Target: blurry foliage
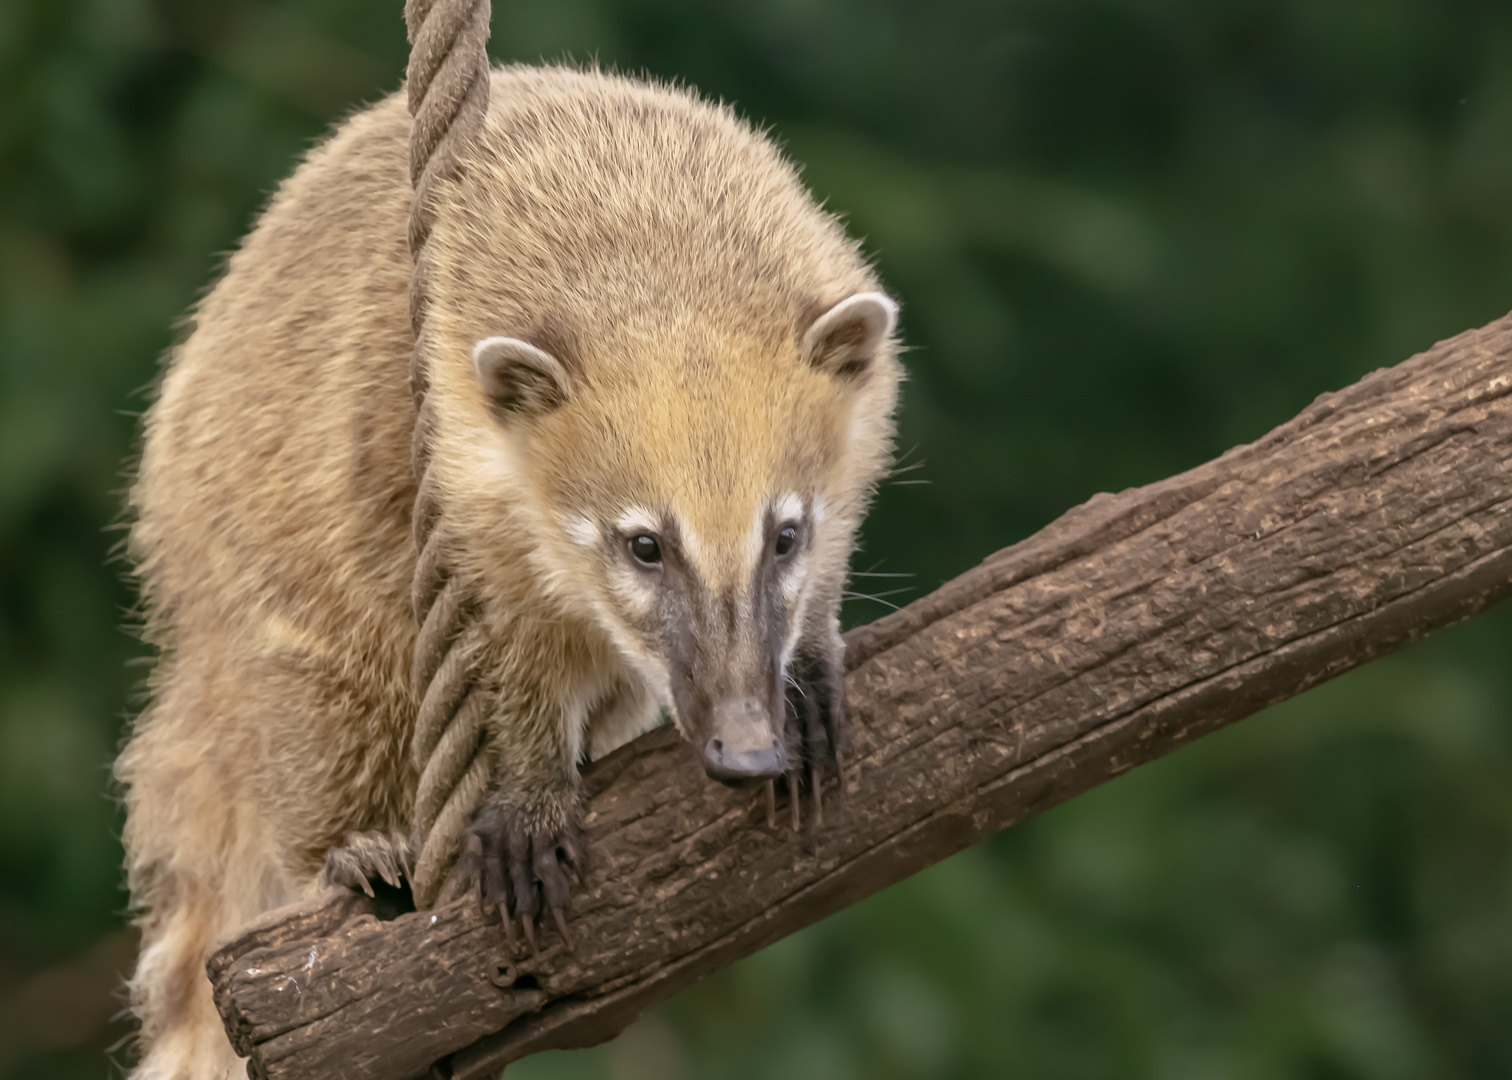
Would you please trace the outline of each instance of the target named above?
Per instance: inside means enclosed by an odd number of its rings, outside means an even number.
[[[495,0],[494,55],[528,62],[566,56],[688,81],[737,105],[787,143],[814,188],[862,234],[903,306],[911,376],[900,428],[907,472],[881,494],[857,567],[910,577],[857,578],[857,591],[921,593],[1097,491],[1153,481],[1262,434],[1316,396],[1512,307],[1512,9],[1494,0],[957,0],[859,3],[854,0]],[[1091,793],[757,955],[669,1002],[605,1049],[532,1058],[510,1077],[855,1077],[1462,1078],[1512,1076],[1512,612],[1478,619]],[[129,588],[111,555],[136,419],[174,327],[303,150],[339,116],[397,87],[405,54],[399,0],[4,0],[0,24],[0,1076],[101,1076],[116,977],[130,955],[107,769],[137,683]],[[880,614],[876,601],[854,600],[850,623]]]

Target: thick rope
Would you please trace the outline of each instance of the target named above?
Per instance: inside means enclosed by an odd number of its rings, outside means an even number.
[[[413,659],[413,683],[421,697],[411,755],[419,776],[413,823],[415,859],[412,883],[417,906],[429,907],[439,898],[468,826],[487,790],[488,767],[483,745],[483,721],[490,704],[486,691],[476,683],[476,663],[480,642],[465,584],[447,565],[437,480],[431,469],[430,453],[434,422],[426,360],[424,324],[429,301],[427,244],[434,224],[436,183],[454,170],[459,150],[480,132],[487,112],[490,70],[486,50],[491,10],[490,0],[406,0],[405,16],[411,48],[407,77],[409,111],[413,118],[409,165],[413,192],[408,238],[414,265],[410,293],[410,316],[415,339],[410,375],[417,413],[411,453],[418,488],[412,523],[418,556],[412,598],[419,629]]]

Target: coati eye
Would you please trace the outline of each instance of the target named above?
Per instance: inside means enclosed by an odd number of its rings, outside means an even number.
[[[659,543],[655,537],[649,534],[640,534],[631,538],[629,542],[630,551],[636,560],[645,565],[655,565],[660,563],[662,559]]]
[[[797,528],[792,525],[787,525],[780,530],[777,536],[775,544],[775,555],[780,558],[787,556],[794,548],[797,542]]]

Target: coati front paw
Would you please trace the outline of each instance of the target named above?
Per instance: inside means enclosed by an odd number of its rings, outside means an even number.
[[[370,899],[376,897],[372,882],[379,879],[395,889],[402,888],[402,879],[410,878],[412,867],[412,850],[409,836],[396,830],[386,831],[348,832],[341,845],[327,851],[322,877],[323,885],[363,891]]]
[[[843,641],[835,634],[831,640],[815,644],[805,643],[800,646],[789,667],[786,697],[786,724],[790,766],[787,776],[792,828],[796,832],[801,826],[800,789],[805,783],[810,793],[815,826],[823,827],[823,785],[826,764],[831,763],[843,789],[843,759],[841,747],[841,733],[844,716]],[[775,827],[775,786],[773,781],[767,781],[768,825]]]
[[[463,851],[463,872],[470,880],[485,918],[497,911],[503,923],[507,945],[512,955],[516,947],[514,917],[518,915],[527,941],[534,954],[541,955],[535,925],[543,906],[548,909],[569,952],[574,948],[566,920],[571,898],[568,872],[582,884],[584,863],[582,838],[574,820],[558,828],[532,827],[526,815],[494,796],[486,803],[473,823]]]

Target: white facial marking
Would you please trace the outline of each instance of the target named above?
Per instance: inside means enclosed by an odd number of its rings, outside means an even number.
[[[587,517],[582,515],[569,515],[563,521],[564,530],[573,543],[585,547],[595,547],[599,542],[599,532],[595,523]]]
[[[787,573],[782,577],[781,588],[784,597],[791,606],[801,594],[806,582],[806,561],[801,555],[790,567]]]
[[[670,700],[670,679],[663,659],[648,651],[630,634],[626,632],[617,614],[599,597],[592,601],[600,625],[614,644],[622,660],[641,677],[663,704]],[[616,589],[624,588],[626,583],[620,582]]]
[[[695,568],[703,575],[708,572],[709,565],[706,559],[706,553],[699,536],[685,523],[680,523],[680,539],[682,548]]]
[[[814,496],[812,513],[815,524],[822,524],[826,519],[826,501],[822,493]]]
[[[752,522],[747,534],[745,544],[747,568],[754,568],[759,562],[763,553],[766,537],[765,532],[766,516],[764,512],[758,512]]]
[[[643,533],[656,533],[658,529],[658,517],[644,507],[629,507],[622,513],[616,522],[617,527],[621,533],[627,536],[631,536]]]
[[[628,566],[621,565],[615,567],[611,575],[611,587],[623,604],[639,617],[643,617],[650,611],[655,599],[655,591],[645,575]]]
[[[806,580],[795,602],[789,597],[792,614],[788,634],[783,647],[780,660],[780,671],[787,672],[798,643],[804,631],[806,609],[811,595]]]
[[[794,493],[786,493],[775,500],[773,504],[773,512],[779,527],[784,523],[800,521],[803,515],[803,503],[800,497]]]

